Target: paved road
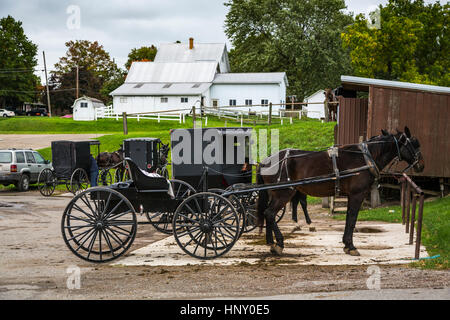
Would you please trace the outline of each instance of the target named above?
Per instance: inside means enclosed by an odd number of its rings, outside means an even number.
[[[221,297],[220,300],[225,299],[265,300],[450,300],[450,288],[431,289],[420,288],[412,289],[392,289],[370,290],[341,291],[333,292],[322,292],[302,294],[295,294],[279,295],[260,297],[246,297],[242,298],[230,297]]]

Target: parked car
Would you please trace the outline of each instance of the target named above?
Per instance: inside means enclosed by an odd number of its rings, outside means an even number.
[[[47,110],[43,108],[38,108],[40,109],[34,109],[26,112],[26,115],[29,116],[48,116],[48,114]]]
[[[11,111],[4,109],[0,109],[0,117],[14,117],[15,115],[16,114],[12,111]]]
[[[52,169],[52,165],[49,160],[45,160],[43,156],[39,153],[30,149],[8,149],[4,150],[0,150],[0,184],[7,186],[13,183],[19,191],[26,191],[29,189],[29,185],[37,182],[39,174],[43,169],[48,168]]]

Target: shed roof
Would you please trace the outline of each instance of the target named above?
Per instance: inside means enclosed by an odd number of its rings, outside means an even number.
[[[214,79],[215,71],[216,73],[217,62],[192,62],[188,63],[174,62],[133,62],[128,73],[125,83],[187,83],[210,82]]]
[[[391,81],[378,79],[349,76],[342,75],[341,78],[342,85],[347,89],[359,90],[364,91],[368,91],[370,85],[382,87],[387,87],[404,89],[433,92],[450,94],[450,87],[446,87],[413,83],[396,81]]]
[[[136,96],[159,95],[199,95],[205,92],[211,85],[211,83],[172,83],[168,86],[164,83],[126,83],[121,86],[109,94],[113,96],[126,95]]]
[[[268,73],[218,73],[215,77],[213,83],[236,84],[243,84],[250,83],[248,84],[278,83],[282,83],[283,81],[288,85],[287,77],[285,72],[272,72]]]
[[[100,100],[96,98],[85,96],[83,96],[75,100],[72,106],[72,108],[74,107],[77,101],[84,100],[89,100],[93,102],[93,106],[96,107],[100,107],[105,106],[103,102],[103,101]]]

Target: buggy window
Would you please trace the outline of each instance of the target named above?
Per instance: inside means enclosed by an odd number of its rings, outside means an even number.
[[[0,163],[8,163],[12,162],[12,153],[10,152],[0,152]]]
[[[35,163],[35,160],[33,156],[32,152],[25,152],[27,163]]]
[[[16,157],[17,163],[25,163],[25,157],[23,152],[16,152],[15,155],[16,153]]]
[[[36,163],[41,164],[45,164],[45,160],[39,153],[35,152],[33,154],[35,158],[36,162]]]

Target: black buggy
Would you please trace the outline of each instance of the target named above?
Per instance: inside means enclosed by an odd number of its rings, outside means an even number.
[[[210,172],[225,179],[225,173],[218,168],[210,168],[206,165],[202,165],[202,172],[198,171],[195,177],[199,184],[196,189],[188,182],[176,179],[169,180],[155,173],[141,169],[131,158],[125,158],[126,166],[130,179],[107,186],[90,188],[76,195],[65,208],[61,223],[61,229],[65,243],[74,254],[83,259],[92,262],[105,262],[113,260],[124,254],[131,246],[135,238],[138,224],[151,224],[159,230],[173,235],[180,248],[190,256],[201,259],[212,259],[223,255],[229,251],[242,234],[254,228],[250,201],[260,190],[292,188],[297,185],[329,181],[334,176],[318,177],[292,182],[269,185],[252,185],[247,171],[241,172],[242,165],[236,162],[235,173],[227,171],[227,175],[232,174],[234,185],[219,184],[219,188],[213,183],[223,183],[216,177],[210,178]],[[136,213],[147,215],[149,222],[137,222]],[[238,142],[235,146],[240,147]]]
[[[52,162],[53,170],[47,168],[41,171],[38,178],[38,189],[43,196],[51,196],[57,185],[66,185],[67,191],[75,194],[80,191],[88,188],[90,184],[89,171],[90,173],[90,162],[91,146],[97,146],[98,150],[101,142],[97,141],[52,141],[51,145],[52,153]]]

